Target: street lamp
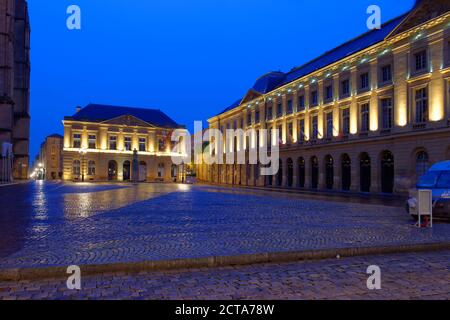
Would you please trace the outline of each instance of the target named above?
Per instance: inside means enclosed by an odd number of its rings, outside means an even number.
[[[87,155],[87,149],[85,148],[83,148],[79,150],[79,152],[82,158],[81,163],[81,170],[82,182],[84,182],[84,160],[86,153]]]

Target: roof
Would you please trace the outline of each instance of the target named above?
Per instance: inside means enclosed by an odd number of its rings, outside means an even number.
[[[252,89],[263,94],[270,92],[277,88],[287,84],[325,67],[376,44],[384,40],[404,19],[409,14],[406,13],[383,24],[380,29],[375,29],[365,33],[345,43],[302,65],[293,69],[287,73],[279,72],[271,72],[258,78]],[[221,114],[239,105],[235,103],[220,113]]]
[[[183,127],[177,123],[159,109],[153,109],[130,107],[95,104],[89,104],[70,117],[65,117],[65,120],[85,121],[92,122],[101,122],[116,118],[121,116],[130,115],[158,127],[171,128],[178,128]]]
[[[63,138],[63,136],[59,134],[54,133],[56,134],[52,134],[48,136],[46,137],[48,138]]]

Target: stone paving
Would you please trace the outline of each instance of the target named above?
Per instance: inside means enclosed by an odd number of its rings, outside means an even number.
[[[296,263],[255,265],[242,267],[229,267],[214,269],[203,269],[133,274],[110,274],[81,277],[81,290],[67,290],[66,279],[51,279],[42,281],[0,282],[0,299],[181,299],[185,300],[204,299],[224,300],[235,299],[251,300],[278,299],[438,299],[450,300],[450,251],[436,251],[438,252],[398,254],[359,257]],[[378,265],[381,270],[381,290],[368,290],[366,284],[368,276],[365,271],[369,265]]]
[[[31,183],[2,188],[0,192],[0,269],[28,267],[64,266],[75,264],[98,264],[116,262],[134,262],[153,260],[231,255],[255,253],[350,247],[397,245],[402,244],[442,242],[450,242],[450,224],[440,223],[435,225],[434,229],[417,229],[402,208],[346,202],[331,202],[305,199],[294,195],[281,196],[270,192],[236,190],[228,188],[166,184],[114,185]]]

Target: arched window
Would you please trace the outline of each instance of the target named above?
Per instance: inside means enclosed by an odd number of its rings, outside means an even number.
[[[73,163],[73,175],[80,175],[81,169],[80,171],[81,163],[80,165],[80,160],[74,160]]]
[[[417,178],[418,178],[425,174],[429,167],[429,159],[428,155],[425,151],[421,151],[417,153],[416,158],[416,174]]]
[[[158,173],[157,171],[158,178],[163,178],[164,176],[164,165],[165,164],[161,163],[159,164],[158,165]]]
[[[92,161],[92,160],[88,162],[88,175],[93,176],[95,175],[95,161]]]

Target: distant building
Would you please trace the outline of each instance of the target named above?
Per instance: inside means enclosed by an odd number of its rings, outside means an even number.
[[[33,167],[32,177],[36,179],[55,180],[62,180],[63,174],[62,158],[63,146],[63,136],[58,134],[49,135],[41,145],[40,152],[36,157],[34,162]]]
[[[0,148],[2,152],[0,156],[0,179],[9,181],[13,179],[27,179],[29,162],[29,130],[30,124],[29,101],[30,66],[30,30],[26,0],[1,0],[0,5]],[[6,151],[11,144],[12,154]]]
[[[171,143],[171,134],[174,129],[183,128],[160,110],[152,109],[123,107],[94,104],[90,104],[80,109],[72,116],[64,118],[63,179],[75,181],[157,181],[166,182],[181,181],[179,168],[171,160],[172,155],[179,156],[183,151],[173,154]]]
[[[450,158],[450,0],[423,0],[417,2],[411,11],[383,24],[380,30],[372,30],[331,50],[311,61],[286,73],[280,72],[271,72],[259,78],[243,97],[221,113],[209,119],[209,127],[221,130],[224,136],[227,128],[254,129],[279,129],[279,137],[272,133],[266,140],[255,133],[248,142],[224,138],[224,145],[228,139],[233,146],[226,146],[229,151],[242,148],[247,151],[263,146],[269,146],[280,140],[280,169],[275,176],[260,176],[260,165],[249,164],[235,165],[228,164],[200,165],[197,172],[200,180],[236,185],[281,187],[314,190],[334,190],[385,193],[405,193],[432,163]]]

